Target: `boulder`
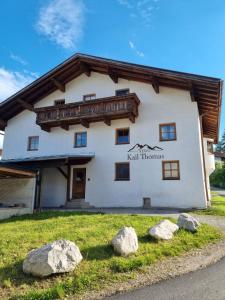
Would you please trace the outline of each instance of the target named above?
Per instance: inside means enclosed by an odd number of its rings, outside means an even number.
[[[162,221],[151,228],[149,230],[149,235],[159,240],[169,240],[173,238],[173,234],[180,228],[177,225],[168,220],[162,220]]]
[[[118,231],[117,235],[113,238],[112,243],[115,252],[116,252],[122,256],[127,256],[135,253],[138,249],[138,239],[135,231],[134,228],[130,227],[123,227]]]
[[[190,215],[186,213],[182,213],[181,215],[180,213],[178,220],[178,224],[179,228],[182,228],[188,231],[195,232],[197,231],[200,224],[195,218]]]
[[[66,240],[57,240],[52,243],[47,244],[37,249],[30,251],[27,256],[23,263],[23,271],[28,274],[31,274],[35,276],[42,277],[48,276],[52,274],[68,272],[73,271],[76,266],[80,263],[83,258],[78,247],[73,242]]]

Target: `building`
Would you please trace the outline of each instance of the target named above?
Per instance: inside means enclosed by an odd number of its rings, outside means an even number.
[[[216,151],[214,154],[215,158],[215,162],[222,163],[225,161],[225,152]]]
[[[210,204],[209,176],[214,169],[214,156],[211,150],[213,143],[217,143],[223,83],[220,79],[149,67],[81,54],[76,54],[5,101],[0,106],[0,129],[5,131],[2,160],[0,170],[6,164],[17,170],[22,167],[24,172],[28,172],[28,178],[18,179],[27,181],[30,198],[34,197],[35,207],[151,207],[204,208]],[[16,199],[17,190],[15,188],[8,198]],[[28,170],[32,170],[37,173],[36,183]],[[15,183],[15,179],[4,179]],[[20,189],[21,181],[16,188]],[[32,183],[37,187],[31,188]]]

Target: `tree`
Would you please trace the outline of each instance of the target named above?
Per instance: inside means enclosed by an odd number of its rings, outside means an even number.
[[[217,145],[216,147],[216,151],[221,152],[225,152],[225,130],[224,132],[221,139]]]

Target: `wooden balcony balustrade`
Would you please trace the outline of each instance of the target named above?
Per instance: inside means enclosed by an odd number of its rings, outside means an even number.
[[[36,122],[43,130],[50,131],[51,127],[57,127],[59,126],[68,131],[70,125],[81,124],[88,128],[90,123],[95,122],[102,121],[109,126],[111,125],[111,120],[127,118],[134,123],[135,119],[138,115],[138,106],[140,101],[135,93],[131,93],[126,95],[120,96],[115,96],[86,101],[70,103],[57,106],[51,106],[39,108],[34,109],[37,115]]]

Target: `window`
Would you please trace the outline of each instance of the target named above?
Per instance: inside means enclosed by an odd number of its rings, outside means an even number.
[[[39,142],[39,136],[31,136],[29,137],[28,138],[28,146],[27,150],[30,151],[34,151],[38,150]]]
[[[179,180],[180,178],[179,161],[163,161],[162,164],[163,180]]]
[[[80,133],[75,133],[75,143],[74,147],[86,147],[87,145],[87,132],[78,132]]]
[[[130,179],[130,167],[129,163],[125,162],[126,163],[116,163],[115,166],[115,180],[118,181],[129,181]]]
[[[119,144],[127,144],[131,143],[129,141],[129,128],[123,128],[121,129],[117,129],[116,132],[116,142],[117,146]]]
[[[209,141],[207,141],[207,149],[208,153],[209,153],[213,154],[214,153],[213,148],[213,143]]]
[[[65,105],[63,104],[65,104],[65,100],[63,99],[59,99],[61,100],[55,100],[54,102],[55,106]]]
[[[176,140],[176,124],[174,123],[170,123],[166,124],[160,124],[159,127],[160,141],[171,141]]]
[[[116,96],[121,96],[129,94],[129,89],[119,89],[121,90],[116,90],[115,93]]]
[[[83,96],[83,101],[94,100],[96,99],[96,94],[88,94]]]

